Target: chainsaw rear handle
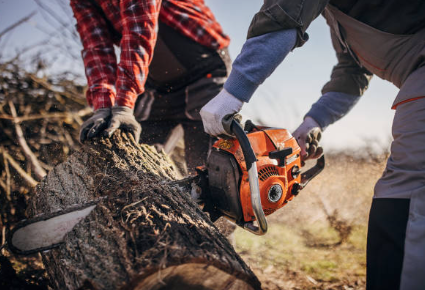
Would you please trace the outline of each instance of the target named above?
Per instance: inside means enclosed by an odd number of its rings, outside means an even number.
[[[267,231],[268,227],[266,218],[262,207],[258,177],[257,167],[256,163],[257,159],[246,134],[240,123],[233,118],[230,127],[230,131],[235,135],[239,142],[243,153],[248,173],[251,197],[251,202],[254,213],[259,226],[254,226],[253,222],[246,222],[243,224],[243,228],[257,235],[264,235]]]

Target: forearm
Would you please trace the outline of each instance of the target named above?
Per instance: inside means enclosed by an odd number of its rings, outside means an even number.
[[[100,108],[109,108],[115,103],[116,91],[115,86],[116,64],[116,57],[113,48],[99,47],[97,48],[87,48],[82,51],[83,60],[87,79],[87,88],[86,97],[89,105],[96,110]]]
[[[263,83],[284,59],[293,48],[296,42],[297,33],[295,29],[286,30],[268,33],[260,36],[251,38],[246,41],[241,52],[233,63],[231,74],[223,87],[231,94],[242,101],[248,102],[259,85]]]
[[[82,55],[88,84],[88,89],[86,93],[88,104],[96,110],[100,108],[107,108],[112,106],[115,101],[115,87],[116,65],[116,58],[113,47],[113,41],[108,28],[106,21],[99,12],[99,8],[94,6],[91,1],[82,1],[72,0],[70,4],[77,22],[76,28],[80,36],[83,47]]]
[[[120,106],[125,106],[133,108],[138,95],[144,92],[144,87],[148,73],[148,67],[152,58],[157,36],[156,28],[158,20],[161,1],[146,1],[131,0],[127,1],[121,1],[120,7],[122,15],[120,16],[126,19],[123,24],[122,38],[120,44],[121,52],[118,67],[116,84],[117,92],[116,103]]]
[[[339,62],[333,69],[331,74],[331,78],[329,82],[325,84],[322,90],[322,94],[329,92],[341,92],[352,95],[363,95],[367,89],[370,81],[373,75],[364,68],[360,67],[352,60],[351,56],[347,55],[337,54]]]
[[[323,95],[320,98],[317,102],[313,104],[306,116],[313,118],[320,126],[323,131],[328,125],[329,125],[335,122],[340,119],[344,116],[353,108],[360,98],[360,96],[352,95],[340,92],[328,92]]]
[[[333,46],[336,52],[338,62],[333,68],[330,81],[324,85],[322,92],[322,96],[312,107],[306,115],[313,118],[323,129],[345,116],[351,110],[368,87],[372,74],[356,62],[348,51],[344,50],[342,45],[331,28],[331,37]]]
[[[338,62],[332,69],[331,77],[329,82],[325,84],[322,90],[322,95],[323,95],[329,92],[342,92],[350,95],[361,96],[367,90],[372,74],[365,68],[360,66],[357,62],[347,50],[346,51],[333,30],[331,28],[331,38]]]

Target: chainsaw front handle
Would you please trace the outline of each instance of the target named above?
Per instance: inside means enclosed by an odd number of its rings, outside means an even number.
[[[309,182],[311,180],[316,176],[324,169],[325,165],[325,158],[323,154],[322,156],[317,159],[316,165],[306,171],[301,174],[301,178],[300,189],[303,189]]]
[[[239,142],[243,153],[248,173],[251,197],[251,202],[255,217],[258,223],[258,227],[253,224],[253,222],[246,222],[243,224],[243,228],[257,235],[263,235],[267,232],[268,228],[267,221],[262,207],[258,177],[257,167],[256,163],[257,159],[246,134],[240,123],[233,118],[230,128],[231,132],[235,135]]]

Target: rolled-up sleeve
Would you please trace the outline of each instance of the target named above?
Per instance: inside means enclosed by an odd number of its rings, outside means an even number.
[[[120,9],[123,29],[122,30],[122,36],[120,44],[121,51],[117,74],[116,86],[117,90],[116,103],[119,106],[125,106],[133,108],[136,102],[137,96],[144,92],[144,87],[149,71],[148,67],[152,59],[157,37],[157,29],[158,19],[162,1],[160,0],[143,1],[135,0],[124,0],[120,2]]]
[[[111,32],[108,24],[100,8],[91,1],[71,0],[70,4],[77,22],[76,28],[80,36],[83,47],[82,56],[84,63],[88,86],[86,97],[89,105],[95,109],[104,108],[110,107],[114,104],[116,95],[115,88],[116,62],[116,57],[113,46],[115,41]]]
[[[254,17],[248,31],[248,38],[262,35],[271,32],[295,28],[298,34],[296,47],[302,46],[308,39],[308,35],[306,31],[312,21],[319,16],[324,9],[328,2],[328,0],[264,0],[264,3],[259,12]]]

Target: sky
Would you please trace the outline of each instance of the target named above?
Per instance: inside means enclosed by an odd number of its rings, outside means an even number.
[[[245,104],[242,111],[244,119],[260,120],[265,125],[295,130],[302,121],[304,115],[320,96],[321,88],[329,79],[332,68],[337,62],[331,43],[329,29],[321,15],[311,25],[307,31],[311,39],[303,46],[293,51],[257,91],[249,103]],[[62,26],[59,22],[66,23],[75,22],[66,0],[37,0],[58,15],[58,19],[53,19],[32,0],[0,0],[0,33],[7,27],[34,11],[37,12],[31,19],[0,39],[0,56],[8,57],[51,36],[49,42],[52,48],[42,52],[51,58],[51,64],[55,67],[83,72],[83,65],[79,55],[80,45],[73,25]],[[377,151],[388,149],[391,141],[391,125],[394,114],[391,105],[398,91],[395,86],[374,76],[368,89],[359,102],[348,115],[325,130],[322,141],[325,151],[340,150],[358,150],[367,147]],[[236,58],[243,45],[251,19],[261,6],[262,1],[254,0],[205,0],[232,41],[229,47],[231,58]],[[55,48],[66,42],[69,50],[57,52]],[[74,59],[68,58],[66,54],[72,55]]]

